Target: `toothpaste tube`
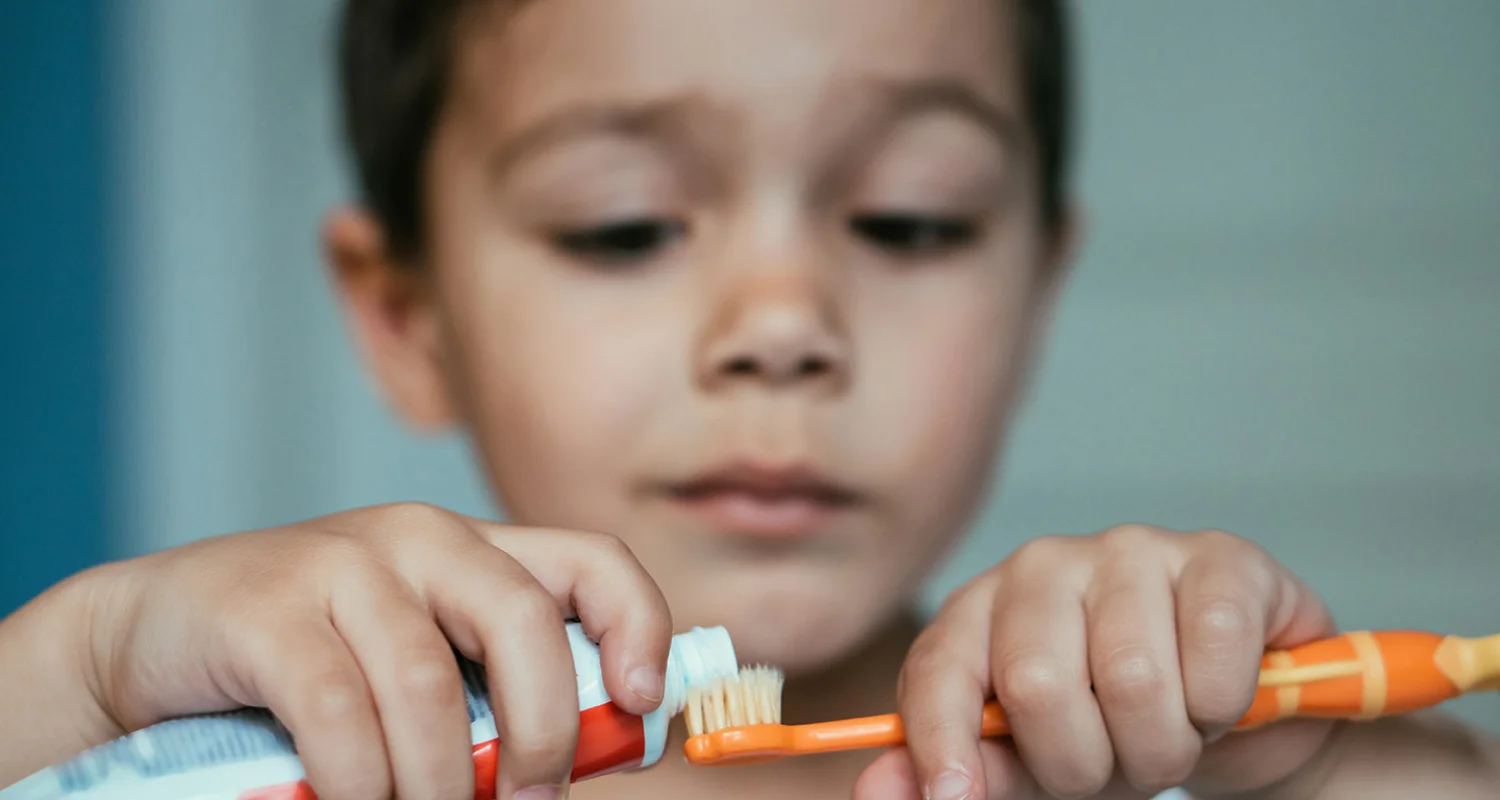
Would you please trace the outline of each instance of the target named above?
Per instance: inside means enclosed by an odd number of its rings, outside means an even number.
[[[160,723],[95,748],[67,762],[45,769],[0,792],[0,800],[315,800],[289,732],[265,709],[184,718]],[[617,708],[604,690],[598,646],[587,638],[578,622],[567,624],[578,688],[580,724],[572,781],[655,765],[665,749],[670,719],[684,710],[688,688],[737,674],[739,667],[728,633],[722,628],[696,629],[673,637],[665,684],[665,698],[658,709],[640,718]],[[475,799],[494,797],[500,745],[481,665],[460,658],[471,729],[476,777]]]

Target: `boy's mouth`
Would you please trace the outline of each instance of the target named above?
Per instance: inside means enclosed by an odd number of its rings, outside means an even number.
[[[779,467],[739,463],[703,473],[688,480],[663,484],[662,489],[669,501],[707,523],[717,532],[734,535],[774,538],[793,538],[813,534],[827,527],[834,517],[865,502],[859,494],[803,467]]]

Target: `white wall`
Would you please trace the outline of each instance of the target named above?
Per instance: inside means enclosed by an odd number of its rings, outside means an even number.
[[[1090,238],[1032,406],[1015,434],[999,499],[934,589],[934,598],[1034,533],[1090,531],[1123,520],[1228,528],[1259,539],[1325,593],[1347,627],[1418,627],[1467,633],[1500,632],[1500,137],[1500,4],[1490,0],[1204,3],[1194,0],[1082,3],[1081,36],[1087,94],[1082,185],[1091,213]],[[459,441],[420,442],[397,429],[373,397],[352,359],[319,267],[315,235],[319,213],[345,195],[330,80],[330,2],[134,0],[122,15],[123,73],[135,92],[123,112],[130,179],[121,203],[131,267],[120,288],[131,312],[119,333],[132,392],[117,491],[130,534],[121,552],[163,547],[198,537],[393,499],[423,499],[482,514],[489,506]],[[1460,712],[1500,730],[1500,703],[1493,696],[1460,702]]]

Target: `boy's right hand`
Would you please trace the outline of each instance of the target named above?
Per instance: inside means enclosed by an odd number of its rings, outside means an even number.
[[[99,570],[88,635],[92,692],[101,709],[124,733],[176,716],[251,706],[269,707],[293,734],[313,788],[323,800],[398,796],[404,799],[473,797],[473,767],[469,726],[454,649],[485,665],[502,746],[501,798],[533,786],[525,800],[563,796],[571,769],[578,726],[577,687],[563,620],[576,615],[601,647],[606,689],[626,711],[643,715],[660,704],[672,628],[667,603],[649,576],[619,539],[602,534],[516,528],[476,520],[425,505],[407,504],[363,509],[281,528],[208,539]]]

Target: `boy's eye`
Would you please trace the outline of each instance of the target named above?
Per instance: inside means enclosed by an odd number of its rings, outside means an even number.
[[[614,263],[629,263],[648,258],[680,238],[686,231],[686,224],[676,221],[660,219],[640,219],[623,221],[587,228],[566,230],[555,235],[556,245],[570,255],[590,261]]]
[[[903,256],[938,254],[968,244],[977,236],[977,226],[969,221],[957,218],[895,213],[881,214],[862,214],[852,217],[849,224],[855,235],[877,246]]]

